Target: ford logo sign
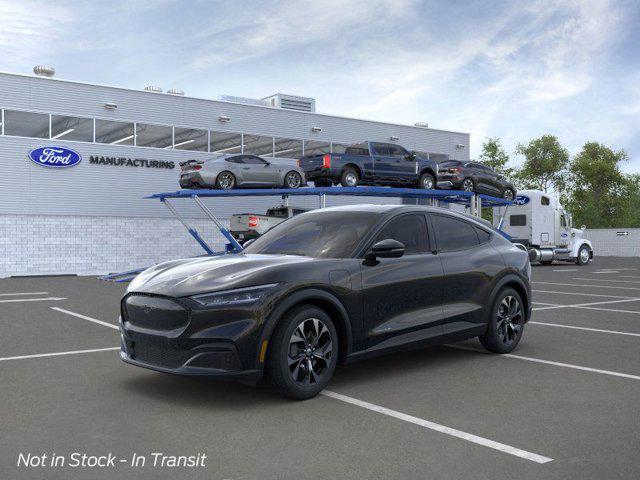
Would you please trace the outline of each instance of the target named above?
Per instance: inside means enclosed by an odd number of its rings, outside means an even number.
[[[526,205],[528,202],[529,204],[530,199],[528,196],[524,195],[517,195],[514,201],[515,204],[518,205]]]
[[[60,168],[72,167],[81,162],[82,158],[80,154],[71,149],[60,147],[40,147],[30,151],[28,155],[30,160],[39,165],[47,167]]]

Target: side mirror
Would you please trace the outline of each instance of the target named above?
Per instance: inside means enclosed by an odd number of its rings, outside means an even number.
[[[405,252],[405,245],[398,241],[393,239],[386,239],[375,243],[365,257],[366,261],[374,261],[378,258],[398,258],[403,256]]]
[[[413,152],[409,152],[411,153],[406,154],[404,158],[411,161],[415,159],[416,158],[416,154]]]

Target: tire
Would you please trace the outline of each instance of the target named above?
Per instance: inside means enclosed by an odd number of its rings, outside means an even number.
[[[236,185],[236,178],[231,172],[227,171],[222,171],[224,172],[219,173],[217,177],[215,182],[216,188],[223,190],[228,190],[233,189]]]
[[[575,262],[578,265],[582,266],[588,264],[590,260],[590,250],[588,246],[586,245],[582,245],[579,250]]]
[[[346,167],[342,172],[341,176],[341,180],[340,182],[343,187],[356,187],[358,183],[359,179],[358,173],[354,169],[350,167]]]
[[[420,177],[418,185],[418,188],[423,189],[432,190],[436,188],[436,186],[435,179],[433,175],[425,172]]]
[[[290,171],[285,175],[284,184],[284,188],[296,189],[302,187],[302,177],[298,172],[294,171]]]
[[[503,191],[502,196],[502,198],[506,200],[513,201],[515,197],[515,193],[512,188],[507,188]]]
[[[488,350],[492,352],[501,354],[513,351],[521,340],[524,329],[524,324],[525,314],[524,305],[520,296],[517,291],[509,287],[501,290],[494,300],[489,319],[486,333],[479,337],[481,344]]]
[[[474,192],[475,190],[475,182],[470,178],[465,178],[462,183],[461,187],[463,191],[467,191]]]
[[[278,391],[287,397],[300,400],[314,397],[327,385],[333,375],[337,363],[339,342],[335,326],[328,314],[320,308],[309,305],[300,305],[287,313],[278,324],[270,340],[266,368],[267,375]],[[322,349],[325,354],[317,354]],[[308,339],[310,345],[305,348]]]
[[[332,185],[331,181],[327,179],[316,179],[318,180],[314,180],[314,186],[317,187],[331,187]]]

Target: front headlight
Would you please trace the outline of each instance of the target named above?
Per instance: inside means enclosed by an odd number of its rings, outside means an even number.
[[[189,297],[203,306],[220,306],[241,305],[253,303],[260,300],[273,288],[279,284],[276,283],[223,291],[196,295]]]

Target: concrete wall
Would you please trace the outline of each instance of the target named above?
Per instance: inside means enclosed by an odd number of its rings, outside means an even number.
[[[640,228],[620,228],[618,229],[587,229],[585,233],[585,237],[592,242],[595,256],[635,257],[640,257]]]

